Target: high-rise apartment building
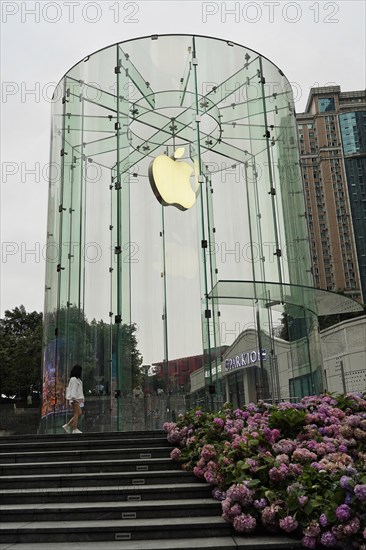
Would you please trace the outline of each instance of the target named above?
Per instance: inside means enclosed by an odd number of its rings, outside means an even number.
[[[308,220],[315,287],[341,292],[361,302],[366,300],[366,91],[341,92],[339,85],[311,89],[305,112],[297,115],[298,132],[307,216]]]

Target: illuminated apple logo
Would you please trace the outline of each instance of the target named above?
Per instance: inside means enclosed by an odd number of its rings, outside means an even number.
[[[159,202],[164,206],[172,205],[183,211],[192,207],[196,201],[197,195],[195,191],[191,188],[190,178],[193,172],[193,167],[186,162],[175,160],[182,157],[184,153],[184,146],[175,151],[172,158],[165,155],[160,155],[151,162],[149,168],[149,180],[153,191]],[[196,176],[196,190],[198,187]]]

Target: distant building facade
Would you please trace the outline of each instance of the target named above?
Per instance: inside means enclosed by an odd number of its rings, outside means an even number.
[[[202,353],[201,355],[185,357],[169,360],[165,366],[163,362],[155,363],[153,365],[155,373],[156,379],[165,383],[165,385],[170,388],[171,391],[180,391],[189,392],[190,382],[190,375],[201,368],[203,368],[204,362],[204,357]],[[220,348],[211,350],[211,361],[215,359],[216,354],[221,355],[228,346],[221,346]]]
[[[299,401],[304,395],[312,395],[313,378],[318,376],[317,386],[323,385],[323,391],[342,393],[366,390],[366,315],[339,323],[321,332],[322,368],[312,372],[301,362],[301,356],[294,358],[289,342],[276,337],[271,337],[271,348],[258,349],[258,335],[255,329],[244,330],[222,356],[222,361],[217,370],[217,375],[220,379],[226,401],[231,402],[235,408],[257,401],[261,398],[268,402]],[[191,406],[204,405],[205,383],[209,373],[202,368],[191,374]],[[270,389],[268,395],[260,395],[263,384]],[[216,377],[216,369],[212,375]]]
[[[366,316],[358,318],[344,321],[327,329],[321,331],[321,344],[323,360],[324,376],[326,387],[329,392],[342,393],[366,390]]]
[[[297,115],[297,122],[303,182],[310,239],[315,287],[341,292],[359,301],[365,301],[366,291],[366,91],[341,92],[339,85],[328,87],[311,89],[305,112]]]

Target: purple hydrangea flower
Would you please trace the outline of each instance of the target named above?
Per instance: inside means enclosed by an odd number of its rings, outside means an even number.
[[[350,487],[350,483],[352,480],[353,479],[348,476],[342,476],[340,479],[340,486],[344,489],[349,489]]]
[[[336,516],[339,521],[345,521],[349,519],[351,515],[351,511],[350,507],[346,504],[341,504],[343,505],[338,506],[336,510]]]
[[[337,545],[337,540],[333,533],[329,531],[326,531],[321,537],[321,542],[324,546],[328,547],[332,547]]]
[[[315,537],[305,536],[302,539],[302,545],[308,548],[315,549],[316,547],[316,539]]]
[[[261,499],[258,500],[258,499],[254,501],[254,507],[257,509],[261,509],[265,508],[268,504],[267,500],[265,498],[261,498]]]
[[[223,491],[222,491],[217,487],[213,489],[212,494],[213,498],[217,500],[222,501],[226,498],[226,493]]]
[[[352,501],[352,494],[349,492],[347,492],[345,498],[345,504],[350,505]]]
[[[326,527],[328,525],[328,521],[327,516],[323,513],[322,513],[319,518],[319,522],[322,527]]]
[[[366,484],[359,484],[355,486],[354,491],[354,492],[356,496],[361,502],[365,502],[366,500]]]

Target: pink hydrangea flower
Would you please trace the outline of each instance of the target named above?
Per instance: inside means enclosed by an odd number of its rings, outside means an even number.
[[[243,514],[236,516],[233,521],[233,525],[235,530],[241,533],[245,533],[247,534],[251,533],[255,530],[256,526],[256,519],[252,516],[248,514]]]
[[[287,517],[283,518],[279,521],[280,528],[286,532],[289,533],[297,529],[298,525],[299,525],[297,520],[292,516],[285,516]]]
[[[314,520],[312,520],[304,530],[304,535],[309,537],[312,538],[318,537],[321,531],[320,526],[318,522]]]
[[[172,460],[179,460],[179,459],[181,455],[181,450],[177,448],[176,448],[171,451],[170,456]]]
[[[351,536],[356,534],[358,531],[360,527],[360,521],[358,517],[352,517],[343,527],[343,531],[345,536],[347,537],[351,537]]]
[[[218,426],[222,428],[223,428],[225,423],[223,419],[218,417],[217,417],[213,419],[213,423]]]
[[[205,445],[204,445],[201,451],[201,457],[206,461],[208,461],[215,457],[216,457],[217,454],[215,448],[212,444],[207,444]]]
[[[306,462],[313,461],[317,459],[317,455],[307,449],[303,448],[297,448],[299,449],[295,449],[292,455],[292,459],[296,461],[296,460],[300,462]]]
[[[193,468],[193,472],[196,477],[203,478],[204,476],[204,471],[203,469],[196,466]]]

